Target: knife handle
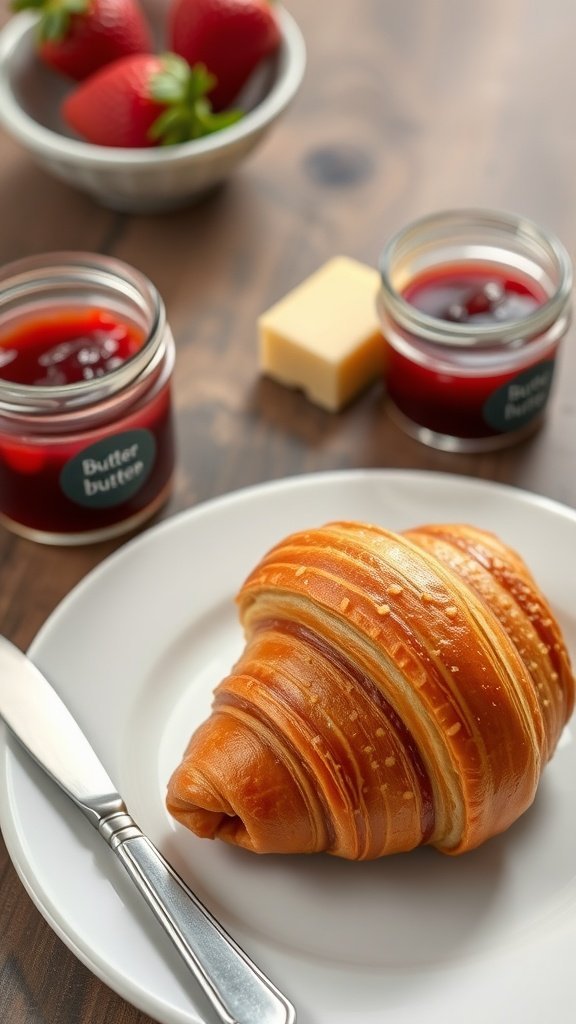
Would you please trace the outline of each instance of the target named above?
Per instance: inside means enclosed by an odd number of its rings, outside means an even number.
[[[226,932],[145,836],[127,813],[116,813],[100,820],[98,829],[112,848],[149,906],[195,977],[223,1024],[296,1024],[295,1008],[274,986]]]

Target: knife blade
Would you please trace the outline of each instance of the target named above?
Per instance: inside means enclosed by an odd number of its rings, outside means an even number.
[[[29,754],[75,803],[114,852],[157,919],[169,936],[223,1024],[295,1024],[296,1013],[293,1005],[252,961],[162,856],[133,820],[116,788],[75,719],[46,678],[27,656],[5,638],[0,637],[0,715]]]

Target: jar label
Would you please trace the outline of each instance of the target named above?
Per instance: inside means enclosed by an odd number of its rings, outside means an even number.
[[[156,450],[156,442],[152,433],[145,429],[135,429],[107,437],[85,448],[65,464],[60,475],[60,485],[67,497],[75,503],[87,508],[108,508],[120,505],[134,496],[147,480],[154,465]]]
[[[554,371],[554,360],[548,360],[540,363],[521,373],[493,392],[484,403],[483,416],[486,423],[498,432],[506,432],[520,429],[542,413],[549,397]]]

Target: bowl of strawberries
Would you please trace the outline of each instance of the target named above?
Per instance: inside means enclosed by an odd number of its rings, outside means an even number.
[[[291,15],[274,0],[58,0],[13,0],[14,15],[0,33],[0,124],[47,171],[108,207],[129,212],[156,212],[189,204],[227,179],[263,139],[296,95],[305,72],[306,52],[301,32]]]

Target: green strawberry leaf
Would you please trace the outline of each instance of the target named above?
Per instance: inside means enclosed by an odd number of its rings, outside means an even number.
[[[168,108],[158,117],[149,130],[149,137],[152,141],[163,142],[167,135],[178,130],[182,122],[182,116],[181,112],[173,108]]]
[[[39,38],[41,42],[58,42],[65,38],[68,32],[71,18],[75,16],[80,16],[86,13],[89,7],[90,0],[12,0],[11,9],[17,12],[29,9],[37,10],[40,14],[38,29]]]
[[[215,87],[216,79],[202,63],[191,67],[183,58],[171,53],[161,55],[162,68],[150,78],[149,90],[151,98],[166,108],[153,123],[148,133],[150,140],[161,145],[173,145],[211,134],[236,122],[244,115],[241,110],[232,110],[214,114],[207,94]]]
[[[64,38],[67,33],[70,17],[67,13],[61,9],[54,9],[45,11],[40,26],[40,37],[42,42],[57,42]]]
[[[170,104],[183,102],[186,97],[186,87],[177,79],[172,75],[166,72],[161,72],[154,76],[151,86],[151,95],[153,99],[160,103],[165,103]]]
[[[45,0],[12,0],[10,7],[13,12],[19,12],[28,9],[39,9],[44,6]]]
[[[214,113],[211,109],[203,113],[199,113],[199,120],[204,130],[203,134],[210,134],[232,125],[240,120],[244,115],[243,111],[236,109]]]
[[[212,90],[217,83],[216,77],[208,71],[204,64],[196,64],[191,69],[191,73],[189,83],[189,94],[191,98],[198,99],[203,97]]]
[[[168,52],[161,55],[161,57],[165,71],[181,81],[183,85],[187,85],[190,77],[190,65],[186,60],[177,54]]]

